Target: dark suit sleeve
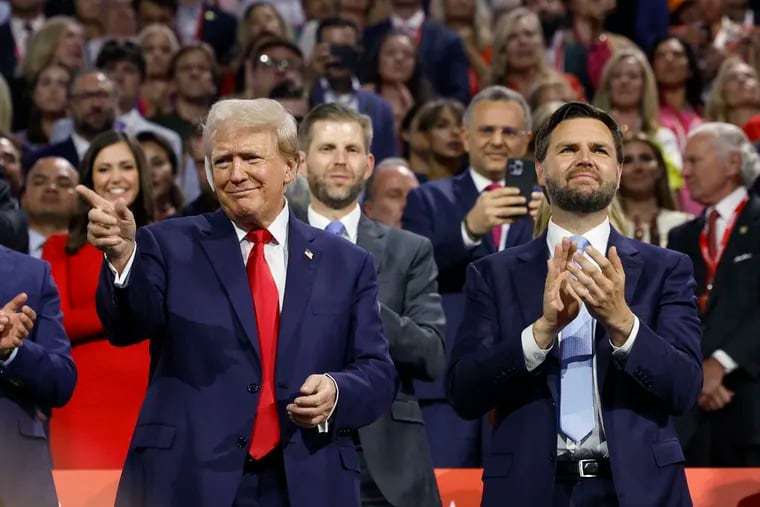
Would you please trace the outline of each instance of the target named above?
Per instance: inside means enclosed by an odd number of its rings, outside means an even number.
[[[399,314],[382,304],[380,313],[385,331],[389,341],[391,356],[399,372],[418,379],[432,381],[442,373],[445,367],[444,329],[445,321],[440,296],[437,292],[437,271],[430,242],[426,239],[419,242],[408,271],[405,282],[405,296],[403,314]]]
[[[464,289],[466,299],[463,320],[459,328],[451,356],[446,379],[448,398],[456,412],[462,417],[468,419],[475,419],[484,415],[512,390],[520,390],[523,382],[529,378],[525,363],[520,336],[506,337],[499,341],[498,311],[494,302],[494,294],[474,263],[467,267],[467,276]]]
[[[375,129],[372,147],[373,154],[378,162],[384,159],[394,157],[398,155],[398,144],[395,131],[395,125],[393,113],[391,106],[383,99],[377,100],[377,109],[374,118],[375,123],[374,125]]]
[[[694,282],[690,260],[687,256],[679,254],[673,266],[667,271],[660,294],[659,309],[655,330],[640,319],[640,328],[634,344],[624,365],[613,362],[644,390],[661,401],[670,414],[681,414],[692,408],[696,402],[702,388],[701,328],[694,293]]]
[[[60,407],[67,403],[73,393],[77,377],[76,369],[71,356],[71,348],[62,323],[58,292],[50,275],[49,265],[45,263],[40,291],[39,306],[33,309],[37,312],[37,318],[31,333],[18,350],[14,360],[5,368],[0,367],[0,379],[25,392],[29,398],[34,400],[37,405],[45,407]]]
[[[463,104],[468,104],[470,100],[469,83],[469,61],[467,57],[462,39],[458,34],[452,31],[449,38],[445,53],[448,63],[448,75],[444,81],[445,85],[445,96],[458,100]]]
[[[349,362],[342,370],[327,372],[335,381],[338,387],[338,399],[333,416],[333,436],[342,429],[354,430],[372,423],[389,410],[396,393],[398,380],[396,371],[388,351],[388,342],[384,334],[377,304],[378,290],[374,266],[370,254],[366,252],[366,256],[356,280],[352,308],[351,343],[354,349],[349,352]]]
[[[130,272],[128,285],[124,288],[115,288],[114,278],[105,260],[102,267],[96,297],[98,315],[103,323],[106,335],[113,345],[125,346],[140,342],[151,336],[157,336],[165,321],[165,268],[163,256],[153,233],[147,228],[139,228],[136,237],[136,255]]]

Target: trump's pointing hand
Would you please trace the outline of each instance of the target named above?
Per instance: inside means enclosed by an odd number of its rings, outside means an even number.
[[[133,215],[123,200],[119,199],[114,203],[107,200],[90,189],[82,185],[77,185],[76,190],[83,199],[93,207],[88,213],[88,241],[100,250],[104,252],[109,262],[120,272],[124,269],[135,247],[136,222]]]

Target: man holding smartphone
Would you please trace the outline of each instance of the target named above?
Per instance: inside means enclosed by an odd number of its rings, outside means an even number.
[[[481,91],[473,98],[464,115],[463,141],[470,158],[470,168],[456,176],[427,183],[409,193],[402,221],[404,228],[429,238],[433,244],[439,272],[438,283],[447,320],[447,350],[451,350],[455,334],[461,320],[464,303],[462,291],[467,264],[495,252],[530,241],[533,227],[528,211],[540,205],[540,193],[529,204],[518,188],[504,186],[508,159],[525,157],[531,135],[531,117],[529,107],[521,94],[501,86],[492,86]],[[431,384],[418,384],[417,392],[421,400],[435,467],[481,467],[481,422],[465,421],[457,416],[447,402],[443,382]]]

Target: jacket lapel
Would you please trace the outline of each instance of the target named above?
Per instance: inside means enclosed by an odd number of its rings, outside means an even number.
[[[236,233],[231,222],[221,209],[209,216],[209,227],[205,230],[201,231],[199,241],[220,281],[248,339],[252,345],[258,359],[260,359],[259,339],[256,324],[254,307],[247,275]]]
[[[383,260],[385,257],[385,241],[382,240],[386,232],[373,221],[362,215],[358,224],[357,245],[371,253],[375,269],[376,274],[379,274],[381,269]]]

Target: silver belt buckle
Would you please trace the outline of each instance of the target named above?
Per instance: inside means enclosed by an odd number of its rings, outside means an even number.
[[[598,477],[599,473],[586,473],[584,469],[584,464],[591,463],[597,461],[593,459],[582,459],[578,461],[578,475],[583,478],[591,478]]]

